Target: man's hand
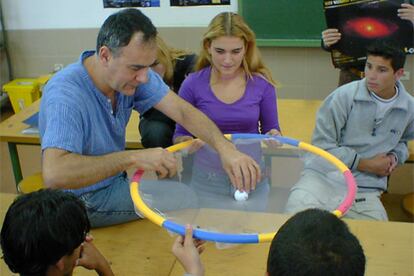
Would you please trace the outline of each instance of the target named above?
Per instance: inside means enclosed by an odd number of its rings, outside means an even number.
[[[398,16],[402,19],[408,20],[412,22],[414,25],[414,6],[410,4],[406,3],[402,3],[404,4],[401,4],[401,9],[398,9]]]
[[[109,264],[105,258],[100,252],[94,245],[91,238],[87,237],[81,245],[81,251],[80,256],[76,263],[77,266],[81,266],[85,268],[90,270],[92,269],[96,271],[98,275],[105,276],[110,276],[114,275],[111,269]]]
[[[322,32],[322,36],[323,44],[328,48],[332,46],[334,44],[338,42],[341,38],[341,33],[336,29],[330,28],[332,29],[327,29]]]
[[[137,150],[133,151],[132,154],[133,163],[131,167],[144,170],[155,171],[160,178],[171,177],[175,175],[177,171],[177,161],[173,154],[169,152],[165,149],[159,148],[150,148],[152,149]]]
[[[220,152],[220,156],[224,169],[228,175],[232,184],[237,190],[249,192],[255,189],[257,183],[260,182],[261,175],[261,171],[259,165],[249,156],[237,150],[234,145],[229,142],[229,146],[225,150]]]
[[[378,154],[373,157],[369,159],[361,159],[358,165],[358,170],[365,172],[371,173],[382,177],[390,175],[391,171],[393,171],[389,169],[392,167],[392,161],[390,156],[384,153],[380,153],[382,154]]]
[[[200,259],[200,255],[204,250],[203,244],[206,242],[198,240],[192,238],[192,229],[190,225],[186,225],[185,237],[179,236],[175,241],[172,247],[172,251],[179,261],[183,267],[186,272],[192,275],[197,276],[204,276],[204,269]]]

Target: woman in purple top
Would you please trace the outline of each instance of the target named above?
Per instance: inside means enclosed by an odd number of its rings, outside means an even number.
[[[235,13],[225,12],[218,15],[212,20],[204,36],[200,53],[195,68],[196,72],[189,75],[184,81],[179,92],[180,96],[207,115],[220,129],[224,133],[264,133],[274,135],[280,135],[280,129],[278,121],[275,82],[272,78],[270,72],[263,63],[255,41],[255,35],[241,17]],[[204,162],[196,156],[195,167],[201,164],[204,172],[208,168],[206,178],[210,179],[208,183],[213,183],[210,175],[212,170],[215,174],[224,174],[220,167],[220,160],[214,162],[209,158],[203,158]],[[173,139],[176,144],[193,138],[189,132],[177,123]],[[227,180],[227,186],[220,192],[221,187],[212,188],[210,192],[216,194],[228,194],[232,196],[233,189]],[[261,187],[256,187],[255,194],[257,191]],[[220,186],[226,186],[222,182]]]
[[[188,76],[182,84],[179,95],[199,109],[217,124],[221,131],[225,133],[268,133],[274,135],[280,134],[277,112],[275,84],[270,72],[264,65],[255,41],[255,35],[239,15],[229,12],[218,14],[213,20],[203,38],[203,45],[195,68],[196,72]],[[177,124],[173,139],[175,144],[193,138],[190,133],[181,126]]]

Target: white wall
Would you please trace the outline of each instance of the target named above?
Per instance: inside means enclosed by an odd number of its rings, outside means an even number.
[[[2,3],[3,13],[5,21],[5,29],[10,30],[47,29],[95,28],[99,28],[105,19],[111,14],[120,9],[103,9],[103,0],[0,0]],[[192,27],[207,26],[208,22],[218,13],[224,11],[237,11],[237,0],[232,0],[230,6],[207,6],[185,7],[180,8],[169,6],[170,0],[160,0],[160,8],[142,8],[142,10],[153,22],[156,27],[181,27],[190,26]]]

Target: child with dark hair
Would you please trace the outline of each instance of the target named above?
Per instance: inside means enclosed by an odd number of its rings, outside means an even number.
[[[317,209],[309,209],[298,213],[289,219],[278,231],[274,238],[270,247],[267,265],[267,271],[269,276],[285,276],[289,275],[302,276],[320,276],[325,275],[348,276],[355,276],[364,275],[366,262],[363,250],[358,240],[349,230],[346,224],[340,219],[328,211]]]
[[[12,272],[22,275],[71,275],[76,266],[81,266],[88,269],[93,269],[100,275],[113,275],[109,264],[92,242],[92,237],[88,235],[90,224],[83,202],[74,195],[58,190],[45,189],[32,193],[19,196],[8,209],[1,231],[1,245],[4,260]]]
[[[276,234],[271,243],[267,263],[267,269],[266,276],[322,276],[326,275],[347,276],[364,276],[366,259],[362,248],[358,240],[350,231],[346,224],[340,219],[331,213],[327,211],[319,209],[308,209],[294,215],[283,224]],[[187,226],[185,236],[177,238],[173,246],[173,252],[186,271],[185,275],[204,276],[204,269],[199,256],[204,250],[203,244],[196,240],[192,240],[192,228]]]

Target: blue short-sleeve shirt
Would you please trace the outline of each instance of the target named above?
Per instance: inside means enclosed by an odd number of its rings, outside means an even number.
[[[98,156],[125,150],[125,140],[126,126],[128,122],[133,108],[142,113],[154,106],[168,93],[169,89],[158,74],[149,69],[147,83],[138,86],[134,96],[129,96],[116,92],[117,107],[113,112],[111,101],[93,83],[83,64],[83,60],[95,53],[94,51],[87,51],[81,54],[79,61],[66,67],[52,78],[45,87],[41,102],[39,116],[39,127],[42,151],[48,148],[56,148],[86,156]],[[80,194],[110,185],[115,177],[120,177],[121,174],[108,178],[91,186],[71,191],[77,194]]]

